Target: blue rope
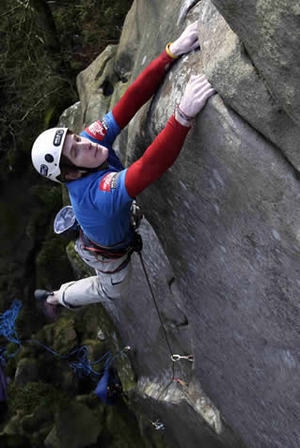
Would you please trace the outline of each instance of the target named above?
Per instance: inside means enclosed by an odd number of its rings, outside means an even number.
[[[125,350],[122,350],[113,356],[111,352],[107,352],[100,358],[92,363],[88,358],[89,348],[85,345],[80,346],[72,350],[67,355],[62,355],[46,345],[37,340],[29,339],[24,342],[37,344],[56,357],[60,359],[68,361],[69,365],[78,376],[81,377],[85,375],[89,376],[102,377],[103,372],[99,373],[92,367],[104,361],[104,371],[108,369],[116,357],[122,354]],[[9,341],[15,343],[19,346],[15,352],[9,355],[4,348],[0,349],[0,360],[5,361],[5,357],[11,357],[16,355],[22,344],[22,342],[19,338],[15,327],[18,314],[22,306],[22,304],[20,300],[15,299],[12,304],[10,309],[1,314],[0,315],[0,335],[4,336]]]
[[[99,377],[103,375],[92,368],[94,366],[104,361],[104,368],[106,368],[108,361],[113,359],[111,352],[106,352],[102,357],[95,361],[91,363],[88,357],[89,351],[88,346],[84,345],[78,347],[72,350],[66,355],[62,355],[41,342],[37,340],[30,339],[25,342],[34,343],[40,346],[53,355],[58,358],[64,360],[69,360],[69,364],[72,369],[81,377],[85,375],[93,375]],[[108,363],[111,365],[111,362]],[[69,359],[74,358],[76,359]]]
[[[19,345],[22,343],[19,338],[15,327],[15,323],[18,316],[19,311],[22,305],[20,300],[15,299],[12,304],[10,309],[6,310],[4,313],[0,314],[0,335],[4,336],[8,341],[15,343]]]

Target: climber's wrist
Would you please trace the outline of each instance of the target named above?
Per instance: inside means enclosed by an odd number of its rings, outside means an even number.
[[[180,107],[180,106],[178,103],[175,108],[174,114],[176,121],[177,121],[184,126],[188,127],[192,127],[194,117],[191,117],[185,114]]]
[[[171,57],[173,59],[177,59],[179,56],[178,52],[177,52],[173,42],[169,42],[166,46],[165,50],[169,57]]]

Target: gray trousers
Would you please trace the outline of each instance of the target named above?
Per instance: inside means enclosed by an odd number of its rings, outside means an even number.
[[[83,261],[89,266],[95,269],[96,275],[76,281],[72,281],[61,285],[58,291],[58,299],[61,305],[70,308],[82,306],[94,303],[102,302],[105,307],[109,310],[114,306],[116,301],[127,294],[129,283],[129,276],[131,269],[131,265],[130,260],[127,265],[117,272],[111,273],[116,270],[126,261],[127,255],[117,259],[108,259],[96,253],[84,249],[83,245],[78,238],[75,245],[75,249]]]

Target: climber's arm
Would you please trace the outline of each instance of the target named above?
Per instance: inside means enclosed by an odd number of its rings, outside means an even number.
[[[174,60],[164,51],[163,53],[148,65],[128,89],[116,105],[112,110],[112,113],[117,123],[121,129],[125,127],[135,114],[151,97],[155,93],[164,77],[166,71],[169,65]]]
[[[199,46],[197,28],[197,23],[195,22],[187,27],[177,40],[167,45],[165,51],[148,65],[128,89],[118,103],[114,107],[112,111],[113,116],[120,128],[124,128],[135,114],[151,97],[157,90],[164,77],[167,70],[171,63],[181,55],[190,51]]]
[[[166,126],[147,149],[142,157],[139,159],[128,168],[126,173],[125,184],[128,194],[133,198],[136,196],[148,186],[159,178],[175,161],[183,145],[186,136],[190,128],[182,125],[172,116],[169,120]]]
[[[207,100],[215,91],[204,76],[192,76],[186,88],[180,103],[173,116],[169,120],[165,128],[159,134],[145,152],[142,157],[132,164],[127,170],[125,180],[125,184],[128,194],[133,198],[136,196],[148,186],[159,178],[175,161],[180,152],[187,134],[191,126],[191,121],[200,111],[204,106]]]

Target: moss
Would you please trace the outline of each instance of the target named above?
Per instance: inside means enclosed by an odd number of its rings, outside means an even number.
[[[108,314],[104,308],[101,304],[95,304],[81,309],[74,317],[76,330],[82,339],[90,338],[93,339],[97,339],[98,332],[101,330],[104,336],[106,343],[110,345],[111,349],[115,348],[118,349],[118,345],[116,343],[117,338],[115,332],[115,328]]]
[[[7,434],[8,435],[20,434],[23,435],[22,427],[21,423],[21,419],[22,417],[21,413],[18,413],[12,417],[4,428],[3,433]]]
[[[103,349],[103,343],[97,340],[93,339],[85,339],[84,341],[83,339],[83,344],[86,345],[89,349],[90,360],[93,362],[94,361],[98,360],[103,356],[105,352]]]
[[[7,447],[12,446],[20,446],[24,447],[29,446],[32,448],[39,448],[44,445],[44,441],[54,424],[55,416],[56,412],[62,407],[68,406],[69,401],[69,397],[51,385],[40,382],[33,382],[27,384],[24,388],[18,387],[12,384],[9,387],[9,414],[11,417],[4,427],[0,438],[2,442],[1,436],[2,435]],[[14,445],[15,440],[21,440],[20,444]]]
[[[36,339],[45,344],[49,346],[49,345],[52,346],[54,338],[54,333],[56,322],[55,322],[43,326],[41,330],[40,329],[36,335]]]
[[[16,372],[14,380],[14,384],[18,386],[20,386],[28,384],[29,382],[38,381],[39,377],[39,372],[37,359],[31,358],[22,358],[18,363]]]
[[[26,227],[26,234],[30,237],[38,241],[44,240],[45,236],[50,230],[53,216],[62,205],[61,190],[58,186],[53,183],[49,183],[41,182],[43,183],[38,183],[30,187],[28,192],[32,201],[30,217]]]
[[[62,448],[66,447],[75,448],[89,446],[95,443],[102,429],[102,424],[97,417],[97,414],[90,409],[84,403],[73,402],[65,406],[61,406],[56,415],[55,426],[48,438],[48,443],[53,439],[58,442],[57,447]]]
[[[28,414],[32,414],[38,406],[42,406],[46,408],[51,412],[55,412],[59,404],[68,402],[69,398],[63,393],[52,385],[41,382],[30,382],[21,387],[15,385],[14,383],[10,383],[8,387],[8,409],[10,415],[19,414],[25,415]]]
[[[146,448],[145,442],[142,438],[139,430],[138,423],[134,415],[128,409],[124,403],[120,403],[117,407],[110,407],[107,409],[106,428],[106,437],[111,439],[109,445],[112,448],[129,448],[133,447]]]
[[[53,425],[54,415],[53,409],[50,407],[42,404],[37,406],[34,410],[34,412],[25,416],[22,420],[22,427],[24,431],[28,433],[32,433],[38,429],[41,429],[43,426],[43,433],[48,433]]]
[[[116,360],[115,365],[117,369],[122,385],[124,393],[125,392],[127,392],[133,389],[136,385],[136,379],[135,374],[132,368],[128,357],[124,354]]]
[[[68,353],[72,349],[79,344],[79,341],[74,326],[74,321],[71,315],[70,316],[62,317],[58,320],[53,328],[53,348],[60,353]]]
[[[72,280],[74,276],[66,254],[65,246],[65,242],[60,236],[50,235],[47,240],[43,243],[42,247],[36,259],[37,278],[39,279],[39,287],[49,289],[55,289],[68,280]]]
[[[35,186],[31,187],[31,192],[36,199],[40,201],[41,205],[45,205],[46,206],[48,210],[54,210],[61,206],[61,190],[55,184],[51,184],[49,185],[45,183],[42,184],[34,185]]]
[[[6,350],[8,357],[12,356],[18,352],[20,348],[20,346],[19,345],[12,342],[8,342],[6,346]]]
[[[91,275],[95,275],[95,271],[84,263],[78,255],[76,251],[75,250],[75,246],[73,241],[72,241],[67,245],[66,250],[67,256],[70,263],[72,267],[75,278],[78,279],[91,276]]]
[[[116,330],[108,314],[102,306],[98,304],[81,309],[75,316],[75,329],[81,341],[89,346],[90,350],[90,357],[91,361],[95,361],[99,359],[108,351],[114,354],[116,354],[124,348],[116,332]],[[130,390],[136,385],[135,376],[128,357],[125,353],[115,359],[114,364],[116,367],[125,392]],[[100,331],[104,338],[100,341],[98,337]]]
[[[5,231],[5,235],[2,234],[2,237],[12,239],[16,233],[20,233],[22,229],[22,224],[18,218],[19,211],[15,209],[14,205],[12,203],[0,201],[0,225],[1,229]]]

